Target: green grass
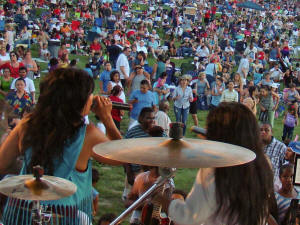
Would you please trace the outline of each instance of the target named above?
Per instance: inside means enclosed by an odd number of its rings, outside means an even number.
[[[99,210],[95,220],[98,220],[100,216],[106,213],[114,213],[118,216],[125,208],[121,198],[124,186],[124,179],[125,175],[122,167],[114,167],[100,164],[94,161],[93,165],[100,173],[100,179],[95,188],[99,191]],[[187,192],[190,190],[194,181],[197,169],[178,169],[174,178],[176,187]],[[274,134],[275,137],[280,140],[281,138],[283,124],[282,123],[282,117],[275,119]],[[78,67],[83,69],[89,58],[85,56],[70,55],[69,59],[79,58]],[[207,114],[207,111],[198,111],[199,126],[204,126]],[[121,132],[126,133],[129,120],[126,112],[121,124]],[[187,62],[192,59],[182,59],[178,60],[172,59],[175,63],[177,67],[180,67],[181,63]],[[99,82],[95,79],[95,94],[99,94]],[[192,133],[187,129],[186,137],[191,138],[196,138],[196,135]],[[37,57],[37,46],[32,46],[32,53],[33,57]],[[187,124],[188,128],[194,125],[191,116],[189,116]],[[175,118],[172,106],[169,115],[172,121],[175,121]],[[156,61],[150,56],[148,59],[149,65],[152,66]],[[39,79],[34,81],[37,88],[37,97],[39,94]],[[47,64],[43,63],[39,63],[42,70],[47,69]],[[296,126],[294,134],[300,134],[300,128]],[[92,121],[96,121],[93,115],[91,113],[90,117]],[[45,74],[42,74],[41,80],[42,79]],[[127,224],[128,220],[123,223]]]

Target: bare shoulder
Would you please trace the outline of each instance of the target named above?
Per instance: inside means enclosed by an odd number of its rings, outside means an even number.
[[[109,140],[104,133],[97,128],[94,124],[88,124],[86,130],[86,138],[85,136],[86,142],[87,142],[93,146],[99,143],[105,142]]]

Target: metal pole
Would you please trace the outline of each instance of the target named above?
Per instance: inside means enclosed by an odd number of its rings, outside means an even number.
[[[145,193],[137,200],[128,208],[112,222],[111,221],[110,225],[115,225],[119,224],[122,220],[126,218],[127,215],[131,213],[131,212],[142,204],[144,200],[150,196],[152,195],[155,190],[166,182],[169,178],[170,177],[164,177],[160,176],[158,179]]]

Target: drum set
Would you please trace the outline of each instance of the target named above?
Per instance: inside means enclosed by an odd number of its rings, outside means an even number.
[[[200,139],[182,138],[182,132],[179,125],[175,123],[171,126],[170,138],[159,137],[128,139],[113,141],[100,144],[94,147],[94,152],[99,155],[106,158],[126,163],[130,163],[151,166],[158,166],[160,169],[160,176],[152,186],[135,202],[110,224],[114,225],[119,223],[135,209],[145,202],[145,200],[158,190],[173,177],[177,168],[194,168],[223,167],[239,165],[247,163],[255,159],[256,155],[251,151],[242,147],[224,143]],[[51,215],[40,203],[40,201],[53,200],[68,197],[76,192],[76,185],[69,181],[61,178],[50,176],[43,176],[43,169],[38,166],[33,169],[33,175],[25,175],[9,177],[0,181],[0,192],[5,195],[14,198],[34,201],[34,207],[32,213],[35,224],[49,224]]]

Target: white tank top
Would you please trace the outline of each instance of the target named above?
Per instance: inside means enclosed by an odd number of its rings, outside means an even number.
[[[112,83],[112,88],[117,85],[118,85],[123,89],[123,87],[121,81],[120,81],[117,83],[110,81],[111,85]],[[124,90],[122,90],[122,92],[120,96],[118,97],[123,100],[124,103],[126,103],[126,99],[125,95]]]

